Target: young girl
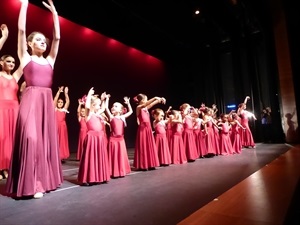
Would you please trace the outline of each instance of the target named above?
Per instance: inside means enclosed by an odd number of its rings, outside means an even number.
[[[249,118],[254,118],[252,119],[256,120],[256,118],[254,114],[246,110],[246,105],[247,101],[251,98],[248,96],[247,95],[243,103],[239,104],[237,114],[240,116],[241,120],[241,125],[245,128],[246,128],[245,130],[241,131],[241,134],[242,146],[248,148],[250,147],[255,148],[255,144],[252,133],[249,126]]]
[[[159,103],[165,104],[166,101],[165,98],[155,97],[148,100],[147,96],[144,94],[139,94],[134,97],[134,101],[138,104],[136,108],[136,113],[138,125],[138,128],[136,137],[135,150],[133,166],[138,170],[143,170],[154,169],[160,165],[159,162],[154,136],[152,132],[152,129],[149,112],[148,110],[155,105]]]
[[[237,154],[241,153],[242,149],[242,144],[241,139],[240,130],[245,130],[245,128],[241,125],[239,121],[239,117],[236,113],[232,113],[231,118],[232,118],[230,122],[231,126],[231,131],[230,136],[233,148],[234,153],[238,153]]]
[[[80,128],[78,137],[78,141],[76,159],[79,160],[80,160],[83,150],[83,143],[87,133],[87,127],[85,117],[85,110],[84,103],[85,105],[86,96],[82,97],[84,98],[78,99],[77,117],[79,124]]]
[[[183,129],[183,124],[181,112],[177,110],[172,110],[171,113],[170,117],[172,125],[172,134],[170,146],[169,145],[170,149],[171,160],[172,164],[182,164],[187,163],[187,160],[186,153],[182,136]]]
[[[97,95],[94,95],[94,88],[92,87],[89,91],[87,95],[85,106],[86,112],[86,121],[88,130],[84,143],[83,150],[79,165],[78,178],[78,182],[82,185],[92,185],[110,181],[110,170],[108,158],[107,143],[105,132],[105,124],[101,115],[105,109],[105,105],[102,103],[106,96],[105,92],[101,96],[101,101]]]
[[[52,0],[48,0],[48,4],[43,2],[44,6],[51,11],[54,24],[53,39],[50,48],[49,54],[44,58],[44,54],[47,49],[47,41],[45,36],[39,32],[34,32],[30,34],[26,41],[26,23],[27,9],[29,4],[27,0],[22,0],[18,20],[18,55],[23,73],[26,83],[26,88],[23,93],[18,115],[13,153],[6,188],[7,193],[15,197],[32,196],[35,198],[39,198],[43,197],[44,193],[54,190],[62,184],[63,178],[59,153],[57,126],[53,104],[53,97],[51,88],[53,80],[53,70],[58,51],[60,39],[60,33],[59,18]],[[37,18],[36,22],[40,22]]]
[[[202,115],[202,113],[196,109],[194,109],[193,111],[194,121],[195,119],[194,126],[194,132],[196,143],[199,158],[203,158],[208,154],[207,152],[207,148],[205,140],[205,136],[207,133],[206,126],[203,122]]]
[[[182,115],[183,123],[183,131],[182,136],[184,144],[184,148],[186,152],[186,155],[188,162],[194,162],[198,157],[199,159],[199,154],[198,154],[196,142],[194,134],[194,119],[190,114],[191,106],[187,103],[185,103],[180,106],[180,110]]]
[[[70,103],[68,92],[69,91],[68,87],[60,86],[54,98],[54,102],[57,121],[58,133],[59,147],[60,153],[60,157],[63,163],[68,158],[69,158],[70,154],[68,136],[68,130],[66,120],[66,114],[70,112],[68,110]],[[65,101],[60,96],[61,93],[64,93],[64,97]]]
[[[230,155],[234,153],[230,137],[230,132],[231,126],[229,122],[228,121],[228,116],[227,114],[223,114],[219,117],[221,117],[221,122],[218,123],[218,124],[220,131],[220,154],[223,155]]]
[[[18,81],[22,75],[22,71],[20,66],[16,71],[13,72],[15,65],[15,60],[12,56],[8,55],[3,55],[0,59],[0,65],[1,69],[0,74],[0,133],[0,180],[8,177],[8,169],[10,164],[15,132],[15,128],[16,124],[19,107],[18,96]]]
[[[110,123],[111,132],[110,133],[108,145],[108,153],[110,165],[111,177],[116,178],[123,177],[131,172],[129,160],[127,152],[127,149],[124,137],[124,127],[126,127],[126,120],[133,112],[130,102],[128,97],[124,97],[124,102],[128,108],[128,113],[126,108],[122,104],[118,102],[113,103],[111,110],[108,109],[110,95],[107,95],[106,100],[106,112],[108,116]]]
[[[155,140],[157,148],[158,154],[159,162],[161,166],[167,166],[171,163],[171,159],[169,145],[167,137],[166,129],[169,122],[169,120],[164,118],[165,117],[163,109],[157,108],[151,111],[151,113],[154,119],[153,123],[153,127],[155,131]]]

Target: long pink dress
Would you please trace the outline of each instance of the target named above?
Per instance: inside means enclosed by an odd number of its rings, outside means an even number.
[[[150,120],[150,116],[147,108],[142,108],[138,117],[139,125],[137,130],[135,146],[135,151],[133,165],[136,169],[141,170],[153,169],[154,168],[160,166],[159,162],[157,148],[155,142],[154,136],[152,132],[152,129]]]
[[[86,136],[87,132],[87,127],[86,123],[85,118],[81,118],[79,122],[80,127],[78,139],[78,143],[77,150],[76,159],[79,160],[80,160],[83,150],[83,146],[84,140]]]
[[[213,126],[214,126],[212,122],[210,121],[208,121],[207,124],[207,135],[205,135],[206,144],[207,148],[207,151],[208,155],[218,155],[219,150],[219,146],[215,144],[217,143],[216,142],[215,131]]]
[[[61,160],[63,160],[69,158],[70,154],[68,136],[68,130],[66,122],[66,115],[67,111],[65,110],[60,110],[56,108],[56,113],[58,132],[59,146],[60,152],[60,156]]]
[[[131,172],[131,170],[128,156],[127,149],[124,137],[124,129],[126,124],[125,123],[126,121],[124,117],[120,116],[121,117],[114,117],[110,122],[111,128],[111,132],[109,137],[108,148],[108,156],[110,164],[110,173],[113,178],[123,177]]]
[[[159,121],[161,122],[156,123],[154,127],[155,133],[155,140],[158,152],[158,156],[159,160],[161,166],[166,166],[170,164],[171,164],[171,158],[170,153],[169,144],[166,131],[166,123],[163,121]]]
[[[170,149],[171,160],[172,164],[182,164],[187,163],[187,159],[184,145],[183,138],[182,139],[183,125],[180,123],[174,123],[172,126],[172,135]]]
[[[84,141],[84,147],[83,151],[79,165],[78,178],[78,182],[81,184],[88,184],[108,182],[110,179],[110,169],[109,165],[107,145],[107,141],[104,129],[106,128],[101,117],[93,114],[87,122],[87,126],[88,130],[86,137]]]
[[[226,123],[221,123],[220,125],[222,128],[220,132],[220,154],[223,155],[229,155],[233,154],[233,149],[230,137],[230,132],[229,134],[230,128],[229,124],[225,122]]]
[[[10,164],[15,132],[15,129],[17,118],[19,108],[19,104],[17,96],[18,88],[18,84],[14,78],[8,79],[0,75],[0,170],[8,170]]]
[[[205,157],[208,153],[207,152],[207,148],[206,144],[205,139],[206,134],[205,133],[202,129],[202,119],[198,119],[194,125],[194,132],[196,143],[198,154],[200,159],[201,158]]]
[[[63,178],[60,158],[59,153],[59,148],[56,117],[54,108],[53,97],[51,88],[53,76],[53,69],[50,64],[44,65],[39,64],[31,60],[24,68],[24,76],[27,86],[23,93],[18,115],[16,127],[15,139],[12,158],[6,188],[7,193],[18,197],[27,196],[32,196],[38,192],[45,192],[54,190],[62,184]]]
[[[196,141],[194,133],[194,128],[192,116],[186,115],[183,121],[183,127],[184,127],[182,135],[184,146],[185,151],[188,162],[192,162],[196,160],[199,156],[197,149]]]
[[[242,111],[240,115],[241,121],[241,125],[246,129],[241,132],[242,136],[241,135],[242,145],[244,147],[255,147],[255,145],[252,133],[249,126],[248,113],[246,111]]]
[[[234,153],[238,153],[237,154],[241,153],[242,150],[242,146],[240,132],[240,128],[242,131],[242,128],[237,125],[239,124],[235,123],[232,126],[232,127],[230,135],[231,140],[233,148]]]

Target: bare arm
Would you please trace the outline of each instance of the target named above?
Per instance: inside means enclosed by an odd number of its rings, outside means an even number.
[[[125,118],[129,117],[133,112],[132,106],[131,106],[130,102],[130,98],[128,97],[124,97],[124,102],[127,106],[128,108],[128,112],[123,115]]]
[[[165,104],[166,100],[165,98],[161,97],[155,97],[147,101],[146,105],[147,109],[149,109],[153,107],[155,105],[159,103]]]
[[[57,106],[57,102],[61,92],[63,92],[64,86],[63,86],[59,87],[59,88],[54,98],[54,106],[56,107]]]
[[[1,27],[0,27],[2,35],[0,39],[0,50],[1,50],[8,37],[8,28],[6,24],[1,24]]]
[[[244,100],[244,103],[245,105],[250,98],[249,96],[246,96]]]
[[[65,99],[65,103],[64,107],[67,111],[68,110],[70,103],[70,99],[68,93],[69,90],[68,87],[65,87],[64,90]]]
[[[105,111],[108,116],[109,120],[110,122],[113,117],[112,113],[110,111],[109,107],[109,103],[110,95],[107,95],[104,101],[105,105]]]
[[[23,70],[21,66],[21,64],[17,69],[12,75],[16,81],[17,82],[18,82],[23,74]]]
[[[54,66],[55,61],[57,57],[59,47],[60,39],[60,26],[58,14],[52,0],[48,0],[48,5],[47,3],[43,1],[43,5],[52,12],[53,18],[53,26],[54,24],[53,31],[53,38],[50,51],[48,57],[47,55],[47,60]]]
[[[26,32],[26,20],[28,4],[28,0],[22,0],[21,3],[18,20],[18,51],[17,51],[20,62],[20,65],[22,69],[23,69],[26,64],[30,61],[30,56],[28,52],[27,51]]]
[[[79,123],[81,119],[81,113],[82,105],[84,104],[81,99],[78,99],[77,115],[77,116]]]

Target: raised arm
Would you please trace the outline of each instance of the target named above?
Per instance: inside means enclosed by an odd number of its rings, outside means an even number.
[[[63,92],[64,86],[60,86],[62,87],[59,87],[57,92],[54,98],[54,106],[57,107],[57,102],[61,92]]]
[[[53,66],[57,57],[59,47],[60,39],[60,26],[58,14],[52,0],[48,0],[48,5],[47,3],[43,1],[43,5],[48,9],[51,11],[53,18],[53,26],[54,24],[53,31],[53,38],[50,51],[48,56],[47,59],[50,63]]]
[[[82,100],[83,99],[78,99],[77,115],[77,116],[79,123],[81,119],[81,110],[84,103]]]
[[[64,88],[65,102],[64,107],[67,111],[68,110],[70,103],[70,99],[68,93],[69,90],[68,87],[66,87]]]
[[[18,51],[17,51],[20,62],[20,65],[22,69],[23,69],[26,64],[30,61],[30,56],[27,50],[26,31],[26,20],[28,4],[28,0],[22,0],[21,3],[18,20]]]
[[[0,39],[0,50],[1,50],[8,37],[8,32],[9,34],[8,28],[6,24],[1,24],[0,28],[1,30],[2,35]]]
[[[122,115],[126,118],[129,117],[133,112],[133,111],[132,107],[130,103],[130,98],[126,96],[124,98],[124,103],[126,104],[128,108],[128,112]]]
[[[246,96],[244,100],[244,103],[245,105],[250,98],[249,96]]]
[[[162,97],[156,97],[149,99],[146,104],[146,107],[149,109],[153,107],[155,105],[159,103],[165,104],[166,103],[166,99]]]
[[[112,113],[110,111],[109,107],[109,103],[110,95],[107,95],[105,99],[104,100],[105,107],[105,111],[108,116],[109,120],[110,121],[113,117]]]

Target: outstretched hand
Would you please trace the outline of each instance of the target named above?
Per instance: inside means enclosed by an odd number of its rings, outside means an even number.
[[[8,34],[8,28],[6,24],[1,24],[1,27],[0,27],[2,34],[2,36],[6,36],[7,38]]]
[[[44,6],[48,9],[53,13],[57,12],[56,11],[55,7],[52,0],[48,0],[48,3],[50,4],[48,4],[45,2],[44,1],[42,2]]]
[[[126,96],[122,99],[124,99],[124,103],[127,104],[129,103],[130,99],[130,98]]]

